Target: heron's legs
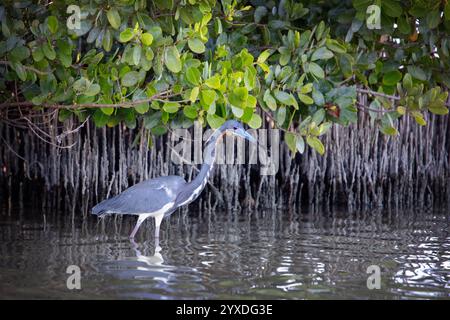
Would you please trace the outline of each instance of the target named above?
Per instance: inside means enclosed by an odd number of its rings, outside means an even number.
[[[132,232],[129,237],[129,238],[133,239],[143,221],[148,217],[144,215],[140,215],[136,224]]]
[[[155,216],[155,240],[157,240],[159,246],[159,239],[160,227],[162,220],[164,216],[164,214],[159,214]]]

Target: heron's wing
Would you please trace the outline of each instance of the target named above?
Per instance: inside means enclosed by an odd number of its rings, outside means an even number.
[[[165,176],[143,181],[125,190],[117,196],[101,202],[92,209],[92,213],[99,215],[112,213],[125,214],[130,214],[151,213],[156,211],[168,204],[174,202],[180,189],[186,184],[186,181],[182,178],[178,176]]]

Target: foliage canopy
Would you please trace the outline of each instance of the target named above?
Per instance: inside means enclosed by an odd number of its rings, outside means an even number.
[[[277,0],[266,1],[206,0],[134,0],[24,1],[4,1],[0,8],[1,31],[0,42],[0,83],[1,107],[32,106],[36,108],[58,108],[61,122],[74,115],[83,120],[90,115],[97,126],[114,126],[123,121],[130,128],[136,127],[136,118],[143,117],[144,126],[157,135],[166,133],[168,128],[190,127],[195,119],[216,128],[228,118],[236,118],[254,128],[260,128],[264,117],[270,118],[276,126],[286,131],[285,140],[291,150],[303,152],[306,143],[322,154],[325,150],[319,138],[334,124],[345,125],[356,122],[358,111],[368,112],[384,134],[397,135],[396,122],[400,116],[412,116],[419,125],[426,125],[427,111],[441,115],[447,114],[447,89],[450,85],[449,56],[450,2],[437,0],[352,0],[313,1]],[[380,10],[378,28],[369,27],[368,19],[374,17],[368,8],[375,4]],[[370,94],[369,105],[358,105],[357,93]]]

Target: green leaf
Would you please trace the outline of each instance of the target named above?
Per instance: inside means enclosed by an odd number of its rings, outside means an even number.
[[[152,49],[150,47],[146,47],[148,48],[145,48],[144,53],[145,51],[145,56],[148,61],[152,61],[154,57],[154,53]]]
[[[180,104],[177,102],[169,101],[171,102],[165,102],[163,106],[163,110],[169,113],[176,113],[180,107]]]
[[[171,46],[166,48],[164,56],[164,61],[166,66],[171,72],[176,73],[180,72],[182,68],[180,57],[178,50],[176,46]]]
[[[272,53],[271,50],[267,49],[268,50],[262,51],[257,60],[257,63],[260,64],[264,63]]]
[[[319,127],[319,133],[318,135],[320,136],[324,134],[332,127],[333,123],[331,122],[326,122],[322,123]]]
[[[107,115],[101,110],[103,108],[98,108],[95,112],[93,116],[94,122],[97,128],[98,127],[104,127],[107,123],[109,120],[109,116]]]
[[[244,109],[236,107],[232,105],[231,104],[231,109],[234,116],[238,118],[241,118],[244,114]]]
[[[303,154],[305,149],[305,144],[304,140],[302,136],[298,135],[296,138],[296,147],[300,154]]]
[[[275,99],[271,94],[269,89],[266,89],[265,93],[264,94],[263,100],[269,108],[270,109],[273,111],[275,111],[277,108],[277,104]]]
[[[323,106],[325,104],[325,100],[324,96],[321,91],[320,91],[314,87],[313,86],[312,93],[312,97],[314,101],[314,103],[318,106]]]
[[[395,86],[402,78],[402,74],[397,70],[392,70],[394,71],[390,71],[384,74],[383,79],[382,81],[384,85],[389,86]]]
[[[150,46],[152,44],[153,40],[153,35],[149,33],[143,33],[141,36],[141,42],[146,46]]]
[[[315,50],[313,54],[312,53],[311,61],[322,60],[326,60],[331,58],[334,56],[333,52],[329,50],[325,47],[320,47],[319,49]]]
[[[411,75],[408,72],[403,78],[403,85],[406,90],[411,90],[413,87],[413,83]]]
[[[32,56],[35,62],[39,62],[40,61],[44,58],[44,54],[42,49],[41,47],[37,47],[32,50]]]
[[[323,20],[322,20],[317,27],[315,34],[317,40],[320,41],[322,38],[323,33],[325,30],[325,24]]]
[[[162,115],[160,111],[158,111],[150,115],[145,115],[144,118],[144,127],[147,129],[151,129],[155,127],[160,123],[161,119],[161,115]]]
[[[258,66],[263,70],[267,77],[268,73],[269,75],[270,70],[269,66],[267,64],[263,63],[258,63]]]
[[[111,9],[107,12],[107,18],[110,24],[113,28],[117,30],[120,27],[121,23],[121,18],[119,13],[115,8]],[[126,42],[125,40],[124,42]]]
[[[194,87],[191,91],[189,99],[192,103],[196,101],[199,94],[199,87],[197,86],[198,87]]]
[[[112,115],[115,109],[116,108],[110,107],[103,107],[99,109],[105,114],[109,116],[110,115]]]
[[[220,76],[217,74],[212,77],[206,80],[205,79],[205,84],[209,87],[213,89],[220,89],[221,84],[220,80]]]
[[[427,108],[429,109],[428,110],[434,114],[439,115],[445,115],[449,113],[449,109],[444,106],[431,106]]]
[[[149,108],[150,108],[149,103],[143,103],[139,104],[134,106],[134,107],[137,113],[138,112],[140,114],[146,114],[144,113],[148,112]]]
[[[244,77],[244,82],[246,87],[249,91],[254,89],[256,85],[256,70],[253,66],[249,66],[245,68]]]
[[[47,97],[44,95],[38,95],[40,96],[36,96],[31,99],[31,102],[35,105],[39,105],[43,103],[46,99]]]
[[[267,8],[264,6],[259,6],[255,9],[254,16],[254,22],[258,24],[262,19],[268,12]]]
[[[142,102],[142,103],[135,105],[134,104],[134,109],[140,114],[144,114],[149,110],[150,106],[149,102]],[[132,101],[134,102],[138,101],[145,100],[148,98],[146,93],[141,89],[137,89],[133,95]]]
[[[332,39],[327,39],[326,41],[326,45],[328,49],[337,53],[344,53],[346,52],[346,48],[336,40]]]
[[[134,38],[134,33],[132,29],[131,28],[127,28],[121,32],[119,36],[119,41],[123,43],[125,43],[129,41]]]
[[[133,49],[133,62],[135,66],[137,66],[139,65],[139,61],[141,61],[141,57],[142,51],[141,47],[139,45],[135,45]]]
[[[448,2],[445,4],[444,11],[444,16],[446,21],[449,21],[450,19],[450,2]]]
[[[352,0],[352,3],[354,7],[357,11],[363,11],[365,12],[368,6],[373,3],[373,0]]]
[[[86,78],[84,78],[82,77],[74,82],[73,85],[72,84],[74,90],[79,93],[84,93],[87,89],[89,85],[89,83]]]
[[[18,46],[11,50],[11,51],[9,55],[9,60],[12,61],[16,62],[20,62],[26,59],[30,56],[30,51],[27,47],[23,46]]]
[[[318,109],[314,114],[311,121],[318,125],[318,124],[322,122],[325,116],[325,110],[323,109]]]
[[[98,84],[91,84],[84,93],[84,95],[89,96],[93,96],[97,95],[100,91],[100,85]]]
[[[300,92],[300,93],[305,94],[310,93],[312,91],[313,87],[313,83],[309,83],[305,84],[305,85],[301,87]]]
[[[415,112],[414,111],[413,116],[417,124],[419,124],[421,126],[426,126],[426,122],[423,116],[420,112]]]
[[[108,52],[111,50],[113,41],[113,38],[109,29],[108,28],[105,32],[104,37],[103,35],[102,45],[105,51]]]
[[[214,29],[218,36],[219,35],[223,32],[223,27],[221,21],[219,17],[216,17],[214,21]]]
[[[198,38],[193,38],[188,40],[188,45],[191,50],[195,53],[200,54],[204,52],[205,52],[205,46],[202,41]]]
[[[433,29],[437,27],[441,21],[441,11],[439,10],[433,10],[429,12],[426,17],[426,23],[429,29]]]
[[[409,20],[407,16],[405,15],[401,15],[397,20],[398,28],[401,33],[407,35],[411,34],[411,25]]]
[[[50,60],[54,60],[56,57],[56,53],[52,45],[51,46],[48,42],[44,42],[42,46],[42,49],[44,54],[46,58]]]
[[[186,74],[186,80],[191,84],[195,86],[198,86],[201,82],[201,74],[199,70],[195,67],[192,66],[188,68]]]
[[[382,0],[381,3],[382,9],[385,14],[391,17],[399,17],[403,12],[403,10],[401,6],[397,1],[393,0]]]
[[[310,97],[307,95],[300,93],[298,93],[299,100],[305,104],[308,105],[310,105],[314,103],[314,100]]]
[[[406,113],[407,108],[406,110],[406,108],[402,106],[398,106],[396,109],[397,113],[401,115],[405,115]]]
[[[244,123],[248,123],[251,119],[252,116],[254,112],[254,110],[250,108],[245,108],[241,110],[243,110],[243,114],[241,115],[240,120],[244,122]]]
[[[282,66],[284,66],[288,64],[291,58],[291,56],[290,52],[286,53],[280,55],[279,64]]]
[[[393,136],[398,134],[398,132],[396,128],[392,126],[387,125],[380,127],[380,130],[383,134]]]
[[[311,62],[308,64],[309,68],[309,72],[319,79],[323,79],[325,76],[324,71],[319,65],[314,62]]]
[[[424,70],[421,68],[417,66],[407,66],[408,73],[413,77],[420,80],[425,81],[427,80],[427,77]]]
[[[188,118],[191,119],[197,119],[197,110],[195,106],[187,105],[186,105],[183,110],[184,115]]]
[[[157,136],[161,136],[167,133],[167,127],[166,127],[162,125],[157,125],[151,129],[152,134],[156,135]]]
[[[275,93],[275,98],[280,102],[283,104],[290,106],[292,106],[296,109],[298,109],[298,104],[295,98],[292,94],[277,90],[273,93]]]
[[[255,96],[251,95],[248,95],[247,101],[246,104],[246,108],[248,108],[255,109],[257,104],[257,100]]]
[[[53,34],[55,34],[57,32],[59,23],[58,22],[57,18],[54,16],[49,16],[47,19],[47,24],[49,31]]]
[[[141,48],[139,45],[135,45],[133,49],[133,61],[134,65],[138,66],[141,58],[142,49]]]
[[[135,71],[130,71],[124,75],[121,81],[122,85],[126,87],[131,87],[137,84],[137,83],[139,79],[139,73]]]
[[[276,114],[276,121],[278,126],[282,126],[284,123],[286,119],[286,113],[287,115],[286,107],[283,106],[283,107],[278,108]]]
[[[150,105],[152,109],[156,110],[160,110],[160,105],[159,101],[153,100]],[[153,96],[153,94],[147,90],[147,95],[149,96]]]
[[[325,153],[325,149],[323,144],[322,143],[317,137],[313,136],[307,136],[307,140],[306,141],[309,146],[316,150],[319,154],[323,155]]]
[[[229,102],[236,107],[238,107],[242,108],[245,106],[248,96],[248,90],[244,87],[237,87],[233,89],[228,98]]]
[[[26,71],[23,65],[19,62],[12,62],[11,64],[16,73],[20,80],[25,81],[26,81],[27,75]]]
[[[296,134],[290,132],[286,132],[284,138],[284,140],[286,144],[292,153],[295,154],[297,150]]]
[[[253,114],[250,120],[247,122],[250,127],[254,129],[259,129],[261,127],[262,123],[262,119],[258,114],[254,113]]]
[[[205,89],[207,90],[201,90],[200,95],[200,101],[203,107],[207,110],[208,110],[211,105],[215,102],[216,96],[216,92],[213,90]]]
[[[208,114],[207,117],[207,121],[211,128],[216,129],[220,127],[225,121],[225,119],[215,114]]]

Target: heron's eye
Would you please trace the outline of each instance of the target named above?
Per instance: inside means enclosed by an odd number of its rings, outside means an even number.
[[[232,128],[235,130],[239,129],[235,126],[235,127]]]

